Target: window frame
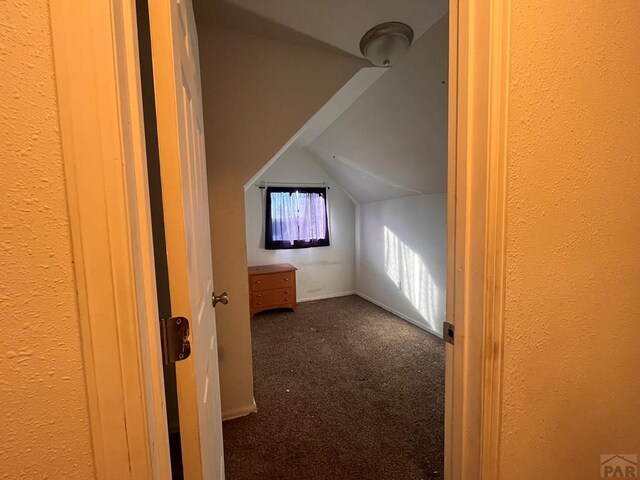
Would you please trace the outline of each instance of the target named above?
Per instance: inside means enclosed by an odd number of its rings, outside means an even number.
[[[292,186],[285,187],[275,186],[270,187],[266,187],[265,212],[264,210],[265,227],[264,248],[267,250],[280,250],[299,249],[321,247],[326,247],[330,246],[329,216],[328,199],[327,192],[329,187],[306,187],[302,186],[298,187]],[[325,216],[325,237],[321,239],[307,241],[301,240],[295,240],[292,245],[289,241],[273,240],[273,232],[271,214],[271,193],[296,193],[315,193],[320,195],[324,198]]]

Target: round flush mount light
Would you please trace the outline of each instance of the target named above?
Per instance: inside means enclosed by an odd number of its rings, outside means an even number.
[[[363,55],[375,65],[382,67],[389,67],[400,57],[407,51],[413,40],[414,34],[412,29],[409,25],[399,22],[388,22],[376,26],[369,30],[362,38],[360,42],[360,49]]]

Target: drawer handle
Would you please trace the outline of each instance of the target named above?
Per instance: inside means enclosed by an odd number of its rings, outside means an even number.
[[[263,282],[259,280],[255,282],[258,284],[261,284]]]
[[[262,305],[262,302],[257,302],[258,305]]]
[[[289,294],[289,292],[288,291],[284,291],[284,294]]]
[[[262,297],[262,294],[257,294],[257,297]]]
[[[289,298],[284,298],[284,301],[289,301]]]
[[[284,281],[288,281],[290,279],[288,278],[284,278]]]

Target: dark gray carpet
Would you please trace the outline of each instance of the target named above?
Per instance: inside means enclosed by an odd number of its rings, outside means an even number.
[[[279,311],[257,315],[252,321],[255,387],[257,414],[224,423],[226,476],[230,480],[299,480],[358,479],[385,480],[442,479],[444,422],[444,345],[442,340],[406,322],[359,297],[350,296],[300,304],[297,313]]]

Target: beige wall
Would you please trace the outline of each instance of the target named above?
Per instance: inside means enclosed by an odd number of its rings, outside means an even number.
[[[501,477],[505,479],[599,479],[600,453],[640,453],[640,47],[640,3],[636,0],[564,2],[512,0],[511,79],[508,143],[508,242],[503,417],[501,452]]]
[[[214,282],[217,291],[228,291],[231,303],[217,309],[223,415],[229,416],[251,407],[253,400],[252,361],[250,332],[244,202],[244,185],[331,96],[358,70],[363,63],[351,57],[199,24],[199,37],[204,106],[210,198],[211,227],[213,250]]]
[[[85,480],[95,477],[83,367],[80,348],[79,325],[58,120],[53,66],[48,3],[41,0],[0,2],[0,166],[0,190],[2,194],[0,206],[0,307],[3,315],[0,341],[0,477],[7,479],[63,478]]]

